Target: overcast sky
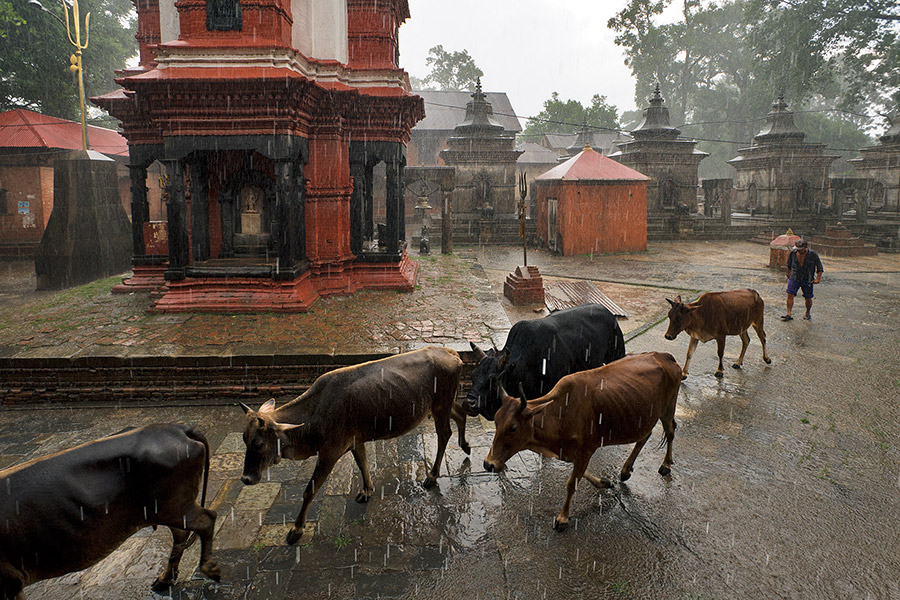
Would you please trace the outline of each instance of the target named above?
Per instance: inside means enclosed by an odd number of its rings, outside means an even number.
[[[409,0],[411,18],[400,27],[400,64],[410,75],[423,78],[428,74],[426,59],[430,48],[440,44],[448,51],[467,50],[484,74],[482,84],[485,91],[506,92],[519,117],[535,116],[554,90],[562,100],[573,99],[587,105],[594,94],[601,94],[621,112],[634,109],[634,80],[625,64],[622,49],[614,44],[615,33],[607,28],[607,21],[626,5],[626,0],[457,0],[450,2],[435,0]]]

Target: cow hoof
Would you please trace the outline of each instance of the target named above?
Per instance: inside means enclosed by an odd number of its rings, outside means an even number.
[[[735,369],[742,369],[742,365],[736,363],[731,366]]]
[[[771,364],[772,362],[771,358],[767,357],[764,357],[763,359],[766,364]]]
[[[161,595],[171,587],[172,583],[171,581],[164,581],[158,578],[151,586],[151,590]]]
[[[687,379],[687,374],[684,374],[683,372],[681,379],[682,381]]]
[[[221,578],[221,573],[219,568],[215,562],[211,561],[210,562],[203,564],[200,568],[203,573],[213,581],[219,582]]]
[[[424,489],[430,489],[436,486],[437,482],[437,480],[436,479],[429,476],[423,481],[422,485]]]
[[[356,502],[359,503],[367,503],[369,500],[372,494],[361,492],[356,496]]]
[[[715,373],[715,377],[720,379],[724,377],[724,372],[722,371],[718,371]]]
[[[464,444],[460,444],[460,447],[466,455],[470,455],[471,453],[471,448],[468,443],[462,443]]]
[[[293,545],[297,543],[301,539],[302,535],[302,531],[298,532],[295,528],[291,528],[288,533],[286,537],[286,543],[289,545]]]
[[[671,469],[667,466],[664,465],[659,468],[658,473],[663,476],[667,476],[671,474]]]
[[[622,482],[626,481],[630,478],[631,474],[630,470],[629,472],[624,471],[620,473],[620,477],[619,478]]]
[[[553,529],[560,533],[565,531],[568,527],[568,521],[560,521],[558,517],[554,521]]]

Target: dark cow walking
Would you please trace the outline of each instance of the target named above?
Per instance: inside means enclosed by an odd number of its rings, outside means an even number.
[[[609,487],[610,483],[588,474],[586,469],[594,452],[605,445],[636,444],[619,473],[621,482],[629,479],[636,458],[650,436],[657,421],[662,421],[667,447],[665,458],[659,470],[660,475],[669,475],[672,463],[672,444],[676,425],[674,419],[680,380],[680,368],[671,354],[651,352],[627,356],[602,367],[565,376],[546,396],[528,401],[504,395],[502,406],[496,413],[496,433],[484,466],[487,471],[499,471],[512,456],[525,449],[550,457],[573,463],[573,470],[568,482],[565,502],[554,523],[554,529],[563,530],[568,524],[571,501],[578,481],[583,477],[599,488]]]
[[[548,392],[563,377],[571,373],[598,367],[625,356],[625,346],[622,333],[614,315],[601,304],[587,304],[551,313],[543,319],[519,321],[511,329],[503,349],[498,352],[494,349],[484,352],[471,343],[478,364],[471,374],[472,385],[467,395],[466,410],[471,415],[481,414],[491,421],[500,405],[498,382],[507,390],[518,390],[520,384],[528,397],[538,397]]]
[[[675,301],[665,298],[671,305],[668,315],[669,325],[664,337],[668,340],[674,340],[681,331],[685,331],[691,336],[681,378],[687,378],[690,360],[699,342],[705,342],[716,339],[719,361],[715,376],[719,378],[723,377],[723,358],[726,335],[738,335],[742,343],[740,355],[733,365],[734,369],[740,369],[750,340],[747,330],[752,325],[758,336],[762,346],[764,362],[770,365],[771,361],[766,352],[766,335],[763,327],[764,317],[764,302],[756,291],[751,289],[744,289],[723,292],[705,293],[695,302],[684,304],[679,295]]]
[[[304,493],[303,503],[294,525],[288,533],[287,542],[292,545],[300,539],[310,504],[339,458],[348,451],[352,453],[361,472],[363,488],[356,498],[358,502],[367,502],[374,490],[368,467],[365,441],[398,437],[413,429],[430,413],[433,417],[438,438],[437,452],[434,463],[424,483],[425,488],[435,485],[448,440],[451,435],[450,418],[457,423],[459,445],[467,454],[471,451],[465,439],[465,415],[456,401],[462,362],[454,350],[430,347],[420,350],[335,370],[323,375],[303,394],[277,410],[274,400],[267,401],[257,412],[242,404],[248,418],[243,438],[247,447],[242,482],[251,485],[258,483],[263,471],[283,458],[301,460],[317,454],[314,473]]]
[[[202,433],[186,425],[147,425],[117,434],[0,471],[0,598],[23,600],[23,587],[32,583],[90,567],[110,554],[126,539],[143,527],[165,525],[173,534],[173,546],[167,566],[152,585],[152,590],[163,591],[175,581],[182,554],[193,540],[193,531],[201,538],[200,570],[215,581],[221,574],[211,555],[216,513],[204,507],[209,468],[209,447]],[[200,505],[196,500],[202,482]]]

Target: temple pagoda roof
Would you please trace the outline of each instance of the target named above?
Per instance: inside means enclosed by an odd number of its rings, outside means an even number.
[[[0,148],[38,148],[72,150],[82,150],[82,132],[80,123],[50,116],[23,109],[15,109],[0,113]],[[127,140],[114,130],[88,125],[88,139],[90,149],[112,156],[129,156]]]

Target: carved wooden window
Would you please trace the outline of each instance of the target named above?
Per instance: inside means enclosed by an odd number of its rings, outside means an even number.
[[[0,215],[8,214],[7,207],[7,190],[0,188]]]
[[[242,17],[240,0],[206,0],[207,14],[206,28],[210,31],[240,31],[242,28]]]

